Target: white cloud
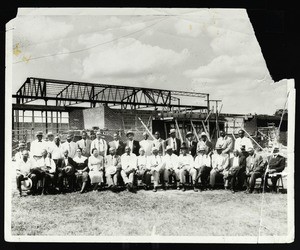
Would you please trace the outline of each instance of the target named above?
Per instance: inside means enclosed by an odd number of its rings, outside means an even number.
[[[200,23],[199,23],[184,19],[179,19],[175,24],[175,28],[178,34],[183,35],[187,35],[195,38],[199,36],[202,31],[203,33],[204,25]]]
[[[95,45],[111,41],[113,40],[113,34],[111,33],[102,34],[98,33],[93,33],[91,34],[83,34],[78,37],[78,43],[81,44],[85,45],[87,47],[95,46]]]
[[[132,38],[122,38],[112,46],[106,49],[101,51],[101,53],[95,51],[88,56],[83,62],[84,72],[86,78],[98,76],[109,75],[127,77],[141,74],[145,74],[153,72],[158,73],[161,71],[179,64],[185,60],[189,56],[189,52],[185,49],[179,53],[169,49],[163,49],[157,46],[153,46],[144,44],[137,40]]]

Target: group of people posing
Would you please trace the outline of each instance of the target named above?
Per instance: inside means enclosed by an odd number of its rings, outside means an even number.
[[[17,186],[20,196],[22,196],[22,185],[25,181],[30,179],[31,183],[30,193],[36,195],[41,188],[41,194],[53,193],[64,193],[68,191],[78,191],[82,193],[90,189],[94,191],[101,190],[106,186],[115,193],[119,186],[124,184],[129,191],[136,192],[137,182],[147,190],[152,189],[155,193],[160,186],[164,191],[170,186],[174,186],[179,190],[185,191],[190,184],[194,191],[213,189],[220,183],[233,192],[246,189],[246,193],[253,193],[257,178],[262,178],[263,184],[267,190],[267,179],[271,179],[271,191],[276,192],[276,184],[279,177],[276,173],[280,173],[285,167],[285,158],[279,154],[279,148],[275,146],[271,155],[264,159],[254,150],[251,140],[244,136],[244,130],[239,130],[239,137],[234,141],[222,130],[214,148],[204,132],[200,134],[199,142],[194,141],[194,135],[191,131],[187,133],[183,142],[176,137],[176,129],[169,130],[170,137],[165,140],[161,139],[159,132],[154,132],[154,140],[150,140],[148,132],[143,133],[143,140],[139,141],[134,140],[134,131],[126,132],[127,142],[122,142],[118,134],[114,133],[112,141],[107,142],[103,133],[98,131],[94,140],[88,138],[87,132],[83,131],[81,140],[74,142],[72,133],[68,134],[65,142],[61,144],[59,136],[54,136],[51,132],[47,134],[47,141],[43,139],[43,131],[36,134],[37,139],[31,142],[29,151],[24,143],[19,143],[19,151],[15,154],[17,177]]]

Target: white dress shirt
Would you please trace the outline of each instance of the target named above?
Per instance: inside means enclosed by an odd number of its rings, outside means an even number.
[[[239,156],[233,156],[232,165],[232,166],[230,167],[235,168],[239,167]]]
[[[229,164],[229,159],[228,154],[218,154],[216,153],[212,155],[212,168],[218,170],[223,170],[227,168]]]
[[[253,148],[253,145],[250,139],[246,137],[240,138],[240,137],[236,139],[234,149],[239,151],[240,153],[241,149],[241,146],[244,145],[245,145],[245,148],[246,152],[249,148]]]
[[[189,154],[185,155],[185,157],[182,153],[178,158],[178,165],[179,169],[184,167],[188,169],[188,170],[194,166],[194,158]]]
[[[148,167],[147,166],[147,156],[145,155],[141,156],[140,154],[138,157],[137,155],[137,165],[139,169],[144,168]]]
[[[163,165],[164,165],[166,169],[172,169],[174,170],[178,168],[178,156],[174,154],[171,155],[167,154],[163,157]]]
[[[176,142],[176,138],[170,137],[170,141],[171,145],[170,146],[172,147],[173,151],[176,150],[177,150],[177,146],[178,146]]]
[[[209,156],[205,154],[201,155],[200,153],[199,155],[197,155],[194,162],[194,167],[197,169],[201,169],[199,168],[203,166],[210,167],[211,167],[211,160],[210,156]]]
[[[107,149],[108,147],[106,141],[103,139],[101,137],[99,141],[96,137],[96,139],[92,141],[91,146],[91,152],[90,152],[92,155],[92,150],[95,148],[97,148],[98,152],[105,157],[107,154]]]
[[[129,168],[137,169],[137,157],[134,153],[130,153],[129,155],[126,153],[124,153],[121,157],[121,165],[123,170],[125,170]]]
[[[17,174],[27,175],[29,174],[31,169],[37,166],[36,161],[35,161],[31,159],[29,157],[25,163],[23,159],[17,163],[16,170]]]
[[[76,151],[78,147],[76,143],[73,141],[69,142],[68,141],[64,142],[61,146],[62,148],[62,152],[64,152],[67,148],[68,152],[68,156],[72,158],[74,158],[76,154]]]
[[[162,156],[158,155],[152,155],[148,157],[147,158],[147,168],[150,169],[153,167],[160,167],[162,164]]]
[[[151,151],[153,146],[153,141],[146,139],[148,140],[143,140],[139,142],[140,146],[141,147],[145,150],[145,154],[146,156],[150,156],[151,155]]]
[[[41,157],[42,155],[42,151],[46,149],[47,151],[48,144],[47,146],[47,142],[43,140],[39,141],[37,139],[33,141],[32,141],[30,146],[30,150],[32,157],[37,156]]]
[[[57,160],[63,157],[62,147],[60,143],[58,147],[54,142],[54,146],[53,146],[51,154],[52,158],[52,159]]]
[[[154,139],[153,142],[153,146],[157,148],[158,149],[160,154],[163,155],[164,155],[165,151],[164,146],[164,140],[160,138],[158,139]]]
[[[133,147],[133,140],[129,140],[128,143],[129,148],[130,147],[132,153]]]
[[[55,173],[56,169],[56,165],[54,161],[48,157],[44,158],[43,156],[41,159],[37,160],[37,166],[44,170],[49,170],[49,173]]]

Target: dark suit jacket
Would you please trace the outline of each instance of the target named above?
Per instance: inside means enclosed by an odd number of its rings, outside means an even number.
[[[181,143],[180,139],[176,138],[174,139],[176,139],[177,148],[174,152],[173,150],[174,155],[175,153],[178,157],[180,152]],[[171,146],[171,147],[174,145],[171,145],[171,139],[170,137],[166,139],[165,142],[165,149],[166,147],[167,146]]]
[[[117,149],[116,150],[116,155],[119,155],[120,156],[125,153],[125,144],[121,141],[119,139],[119,145]],[[115,149],[115,143],[116,142],[112,141],[108,143],[108,151],[109,149],[109,148],[114,147]],[[109,155],[109,152],[108,153]]]
[[[191,145],[189,148],[189,151],[192,156],[195,157],[195,156],[197,152],[197,142],[193,141],[192,140]],[[187,146],[188,144],[189,146],[188,142],[189,144],[188,140],[185,141]]]
[[[262,156],[255,154],[254,158],[254,162],[252,168],[250,165],[250,157],[249,155],[246,159],[246,172],[248,173],[255,172],[264,173],[265,169],[265,165]]]
[[[140,145],[138,141],[134,140],[133,141],[133,146],[132,153],[134,153],[137,157],[139,154]],[[129,141],[126,141],[126,146],[129,146]]]
[[[271,156],[268,157],[269,167],[269,169],[275,169],[277,173],[278,172],[282,172],[284,170],[285,166],[285,158],[283,156],[279,155],[275,158],[274,158]]]
[[[65,166],[66,167],[64,158],[59,158],[61,159],[58,159],[57,165],[57,169],[56,167],[58,173],[62,172],[62,170]],[[77,166],[76,162],[70,157],[68,157],[68,161],[69,165],[73,167],[75,169]]]

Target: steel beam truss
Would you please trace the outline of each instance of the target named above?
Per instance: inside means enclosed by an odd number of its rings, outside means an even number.
[[[44,100],[47,105],[47,100],[52,100],[56,102],[56,106],[66,106],[81,103],[90,103],[90,107],[95,107],[97,103],[100,103],[112,106],[121,106],[122,109],[132,109],[148,107],[158,107],[179,108],[186,108],[190,110],[208,110],[208,106],[181,105],[179,96],[184,96],[201,98],[205,98],[209,99],[209,95],[203,93],[180,91],[175,91],[158,89],[140,88],[116,85],[95,84],[89,83],[54,80],[38,78],[27,78],[25,82],[13,97],[16,98],[16,104],[25,104],[40,99]]]

